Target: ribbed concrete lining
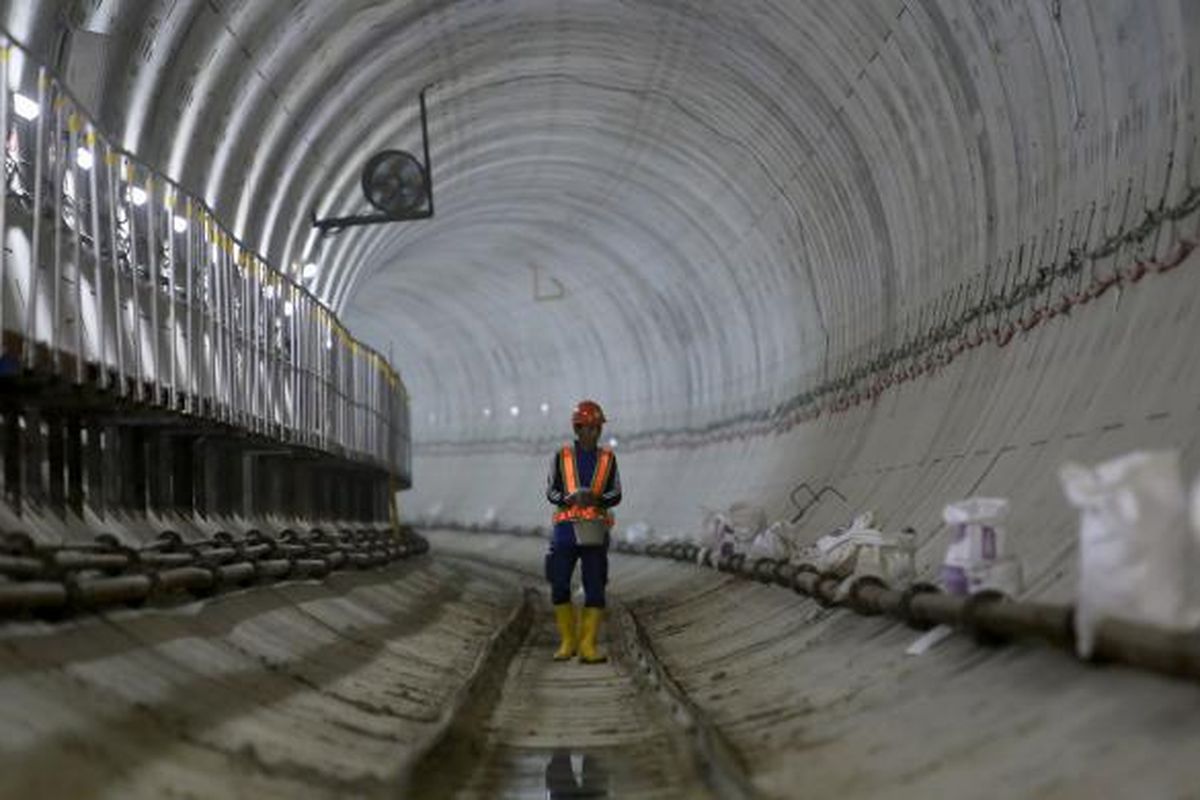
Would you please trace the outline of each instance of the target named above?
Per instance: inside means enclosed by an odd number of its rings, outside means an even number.
[[[571,3],[531,0],[499,2],[218,3],[164,0],[72,11],[69,29],[55,7],[7,3],[4,20],[49,55],[61,51],[62,65],[129,147],[168,167],[282,264],[311,258],[307,212],[347,212],[358,204],[357,171],[368,153],[387,144],[417,148],[415,91],[431,84],[433,151],[439,190],[439,216],[426,223],[355,232],[326,243],[318,286],[368,339],[395,350],[415,397],[421,439],[473,439],[549,433],[577,394],[595,394],[610,404],[623,432],[702,423],[773,406],[825,376],[867,342],[893,339],[919,306],[992,264],[999,275],[1011,254],[1097,203],[1111,228],[1196,182],[1194,96],[1198,15],[1190,2],[967,4],[943,2]],[[534,265],[548,287],[567,291],[559,302],[534,303]]]
[[[469,522],[544,523],[548,512],[539,495],[550,438],[566,432],[566,409],[582,394],[602,400],[612,418],[628,494],[619,518],[677,531],[695,526],[702,509],[747,499],[776,519],[792,516],[788,493],[799,481],[836,485],[849,504],[828,498],[804,517],[809,539],[872,507],[887,528],[917,526],[926,575],[940,558],[939,510],[946,501],[981,492],[1014,498],[1013,530],[1028,571],[1030,594],[1060,601],[1072,595],[1074,523],[1054,479],[1064,459],[1095,460],[1143,446],[1181,446],[1190,475],[1200,464],[1200,371],[1191,344],[1200,338],[1200,255],[1017,336],[1005,349],[987,345],[854,409],[782,430],[733,428],[730,441],[670,436],[671,432],[762,413],[854,366],[933,320],[938,298],[976,297],[1140,222],[1146,209],[1173,206],[1199,183],[1200,6],[1190,0],[995,3],[948,0],[585,3],[547,0],[459,2],[152,0],[104,5],[64,40],[59,3],[0,2],[0,20],[62,68],[127,147],[165,166],[281,265],[319,259],[317,285],[361,336],[394,354],[413,394],[419,456],[407,513]],[[804,663],[808,672],[760,710],[817,686],[821,724],[842,736],[828,763],[849,770],[874,746],[903,762],[895,741],[936,734],[955,741],[980,702],[1022,752],[1026,724],[1063,743],[1122,720],[1122,694],[1163,702],[1117,678],[1066,691],[1077,675],[1054,672],[1042,692],[1020,684],[1044,665],[992,655],[943,717],[930,717],[953,670],[920,672],[895,654],[908,635],[885,623],[822,622],[815,611],[770,600],[712,635],[676,638],[680,662],[765,669]],[[439,215],[424,223],[344,233],[315,254],[307,212],[345,213],[360,205],[357,172],[369,152],[389,144],[417,148],[416,91],[428,84]],[[1168,706],[1141,707],[1134,737],[1077,755],[1142,777],[1158,762],[1146,750],[1109,760],[1132,741],[1181,724]],[[1149,238],[1085,268],[1083,282],[1200,236],[1195,216],[1158,227]],[[699,592],[755,600],[766,588],[736,589],[688,574],[678,583],[677,611],[704,631]],[[758,765],[768,782],[791,780],[782,740]],[[865,636],[889,639],[861,671],[847,670]],[[760,616],[784,649],[757,651]],[[1052,718],[1035,710],[1043,700],[1087,716]],[[649,595],[667,575],[655,566],[636,590]],[[911,722],[937,718],[946,726],[933,733]],[[1004,684],[1002,700],[972,693]],[[848,772],[830,790],[861,786]],[[955,650],[967,670],[976,656]],[[903,779],[903,764],[880,774]]]
[[[307,212],[342,213],[358,205],[357,171],[366,154],[383,145],[418,147],[415,92],[428,84],[439,215],[427,222],[348,232],[325,243],[317,287],[340,306],[358,334],[394,353],[414,395],[417,488],[405,501],[410,516],[531,524],[545,518],[538,496],[547,443],[565,432],[566,409],[581,395],[594,395],[608,407],[611,433],[636,445],[622,460],[629,491],[621,516],[677,531],[695,526],[702,509],[748,499],[776,518],[791,516],[788,492],[799,481],[836,484],[851,507],[825,502],[807,518],[813,536],[873,507],[889,526],[914,524],[931,537],[943,502],[978,491],[1012,496],[1035,585],[1045,588],[1069,561],[1070,523],[1053,481],[1054,468],[1067,457],[1096,459],[1134,447],[1194,443],[1197,380],[1186,349],[1200,325],[1191,305],[1200,277],[1192,262],[1040,326],[1000,351],[988,345],[846,414],[822,417],[786,432],[745,432],[732,442],[665,447],[640,434],[691,429],[772,410],[931,324],[952,300],[956,307],[1140,222],[1146,209],[1173,206],[1200,182],[1196,119],[1200,13],[1193,2],[1029,3],[888,2],[624,3],[500,2],[213,3],[190,1],[108,5],[64,19],[51,5],[6,4],[2,17],[15,33],[53,57],[127,146],[168,167],[281,264],[310,259]],[[1199,230],[1187,217],[1085,269],[1082,279],[1164,253]]]

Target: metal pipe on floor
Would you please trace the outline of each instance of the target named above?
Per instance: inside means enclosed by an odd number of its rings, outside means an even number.
[[[942,624],[970,632],[980,642],[995,643],[1013,640],[1036,640],[1073,653],[1077,652],[1073,606],[1013,600],[1000,594],[987,592],[969,596],[949,595],[933,584],[918,583],[903,591],[890,588],[880,579],[871,575],[849,580],[822,573],[813,564],[764,559],[749,561],[741,554],[717,558],[716,569],[761,582],[785,586],[826,606],[847,608],[863,615],[886,615],[922,629]],[[1101,622],[1096,632],[1092,661],[1117,663],[1193,680],[1200,680],[1200,635],[1192,631],[1177,631],[1111,618]],[[620,543],[613,548],[618,552],[696,563],[700,549],[689,543],[672,542],[642,547]]]

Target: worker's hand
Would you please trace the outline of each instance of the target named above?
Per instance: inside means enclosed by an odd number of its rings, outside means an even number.
[[[585,488],[576,491],[567,498],[569,504],[576,507],[589,507],[596,504],[596,500],[590,489]]]

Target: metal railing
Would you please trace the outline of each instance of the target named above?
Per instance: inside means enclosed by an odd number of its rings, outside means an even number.
[[[232,236],[202,203],[107,138],[56,75],[37,63],[21,45],[0,34],[0,130],[4,131],[4,203],[0,205],[0,236],[5,246],[0,258],[0,371],[51,374],[78,384],[90,384],[121,398],[223,423],[257,434],[377,465],[409,481],[408,398],[398,374],[379,353],[355,340],[321,300]],[[22,54],[20,74],[12,68],[15,53]]]

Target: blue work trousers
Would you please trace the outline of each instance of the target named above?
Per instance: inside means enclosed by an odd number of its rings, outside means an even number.
[[[583,546],[575,544],[572,537],[555,537],[546,558],[546,576],[551,585],[552,601],[555,605],[571,602],[571,582],[577,560],[580,565],[586,607],[605,608],[605,589],[608,573],[607,545]]]

